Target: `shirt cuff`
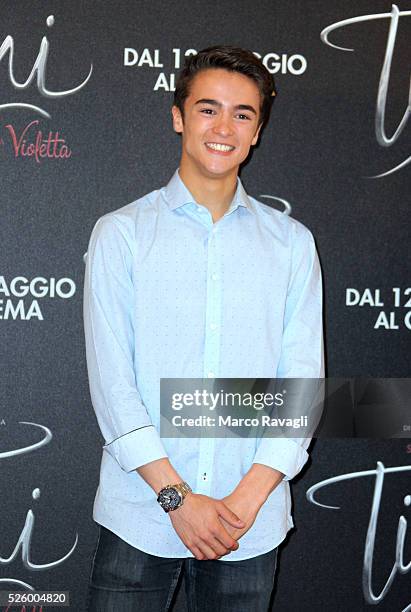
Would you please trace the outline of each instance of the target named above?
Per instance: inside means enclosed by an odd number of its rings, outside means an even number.
[[[260,463],[268,466],[285,474],[284,481],[292,480],[300,471],[308,459],[309,456],[307,452],[302,446],[291,439],[279,438],[263,438],[254,456],[253,463]]]
[[[118,463],[125,472],[130,472],[141,466],[151,462],[168,456],[165,450],[158,433],[154,426],[150,425],[135,429],[130,432],[119,437],[103,447]]]

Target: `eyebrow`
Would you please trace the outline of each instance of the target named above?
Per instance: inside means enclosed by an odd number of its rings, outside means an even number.
[[[208,104],[213,106],[222,107],[222,104],[216,100],[203,98],[196,101],[195,105],[202,104]],[[245,104],[240,104],[235,106],[235,110],[247,110],[253,113],[257,116],[257,112],[254,108],[253,106]]]

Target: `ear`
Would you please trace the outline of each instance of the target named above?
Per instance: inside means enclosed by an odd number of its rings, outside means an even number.
[[[182,133],[184,128],[184,124],[180,109],[177,106],[173,105],[172,107],[173,127],[176,133]]]
[[[261,122],[257,129],[254,136],[251,144],[254,145],[257,143],[262,126]]]

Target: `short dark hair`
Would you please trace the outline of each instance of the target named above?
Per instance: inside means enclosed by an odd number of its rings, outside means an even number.
[[[273,99],[276,94],[273,77],[260,60],[253,52],[242,48],[226,45],[217,45],[201,50],[197,54],[187,57],[184,65],[178,76],[174,96],[174,105],[179,109],[184,119],[184,103],[190,92],[190,85],[196,74],[206,69],[222,69],[240,73],[252,79],[258,87],[260,95],[260,124],[266,123],[269,117]]]

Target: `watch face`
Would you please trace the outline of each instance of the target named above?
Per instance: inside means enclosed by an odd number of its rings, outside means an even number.
[[[178,490],[174,488],[170,487],[165,489],[159,493],[158,501],[164,510],[169,511],[174,510],[180,506],[182,498]]]

